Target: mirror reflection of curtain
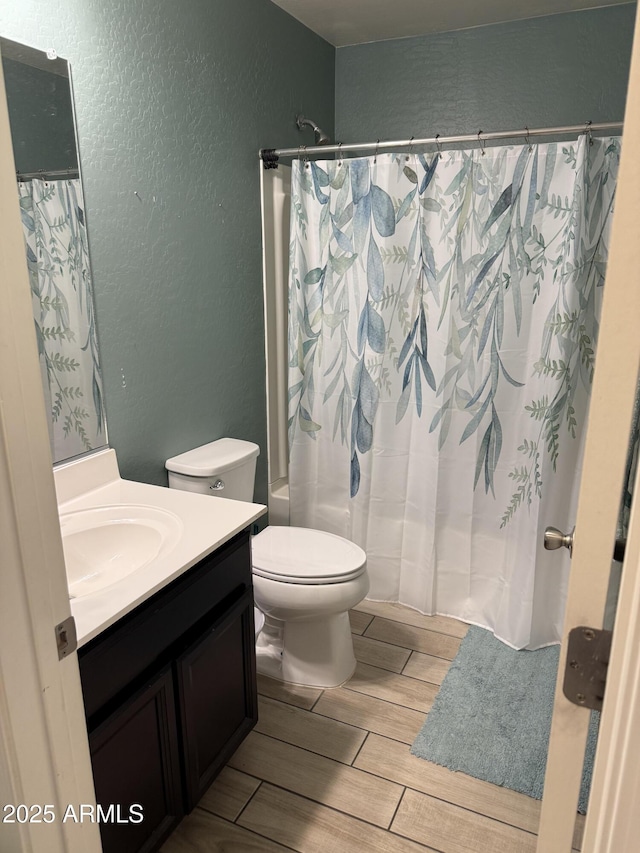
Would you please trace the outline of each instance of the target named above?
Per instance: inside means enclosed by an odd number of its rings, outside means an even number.
[[[371,158],[292,165],[289,361],[291,523],[322,528],[351,538],[367,550],[372,599],[401,602],[425,613],[449,615],[486,627],[515,648],[535,648],[558,641],[561,631],[569,563],[542,549],[542,532],[549,523],[568,530],[573,525],[619,155],[619,140],[581,138],[577,141],[416,155],[381,155]]]
[[[20,205],[26,248],[35,324],[51,433],[54,462],[103,446],[106,442],[103,409],[102,380],[98,353],[83,197],[80,180],[32,180],[19,183]]]

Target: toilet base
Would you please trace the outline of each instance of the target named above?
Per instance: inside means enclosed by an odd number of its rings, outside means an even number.
[[[340,686],[352,676],[356,666],[348,612],[324,616],[317,620],[284,622],[265,615],[265,624],[256,644],[256,663],[258,672],[284,682],[320,688],[331,688]]]

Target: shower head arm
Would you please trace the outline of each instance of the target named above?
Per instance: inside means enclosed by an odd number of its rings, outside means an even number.
[[[316,132],[320,131],[318,125],[312,120],[307,118],[302,115],[298,115],[296,118],[296,124],[298,129],[302,130],[306,126],[310,127]]]
[[[296,118],[296,125],[301,131],[306,125],[314,131],[316,138],[315,143],[318,145],[328,144],[330,140],[329,136],[312,120],[302,115],[298,115]]]

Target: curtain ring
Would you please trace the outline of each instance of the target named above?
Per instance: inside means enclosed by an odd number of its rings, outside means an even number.
[[[376,143],[376,145],[374,153],[374,164],[377,163],[378,147],[380,142],[379,138]]]
[[[338,166],[341,167],[343,163],[342,154],[342,142],[338,143]]]
[[[486,143],[481,140],[482,130],[479,130],[477,136],[478,142],[481,148],[481,151],[483,156],[485,155],[485,151]]]
[[[303,146],[304,156],[304,165],[305,169],[309,169],[310,165],[309,160],[307,154],[307,145]]]
[[[442,154],[442,146],[440,142],[439,143],[440,135],[441,134],[437,133],[435,139],[438,155],[441,156]]]
[[[588,143],[591,147],[593,144],[593,138],[591,129],[592,121],[590,120],[586,122],[585,131],[585,133],[588,139]]]
[[[409,144],[409,149],[404,160],[409,161],[410,157],[412,153],[413,141],[415,137],[416,136],[412,136],[410,139]]]
[[[529,130],[528,126],[525,126],[525,143],[528,147],[528,151],[531,152],[532,150],[532,146],[529,135]]]

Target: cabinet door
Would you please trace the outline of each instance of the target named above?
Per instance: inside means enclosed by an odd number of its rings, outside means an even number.
[[[177,680],[181,713],[181,733],[185,775],[186,811],[191,811],[227,760],[257,721],[257,696],[255,666],[255,646],[252,590],[247,590],[230,610],[208,628],[177,660]]]
[[[97,802],[108,817],[100,826],[104,853],[144,853],[155,850],[178,823],[183,813],[181,795],[177,729],[172,670],[166,668],[100,725],[89,737]],[[136,823],[131,821],[131,807],[134,803],[142,807],[143,821]]]

